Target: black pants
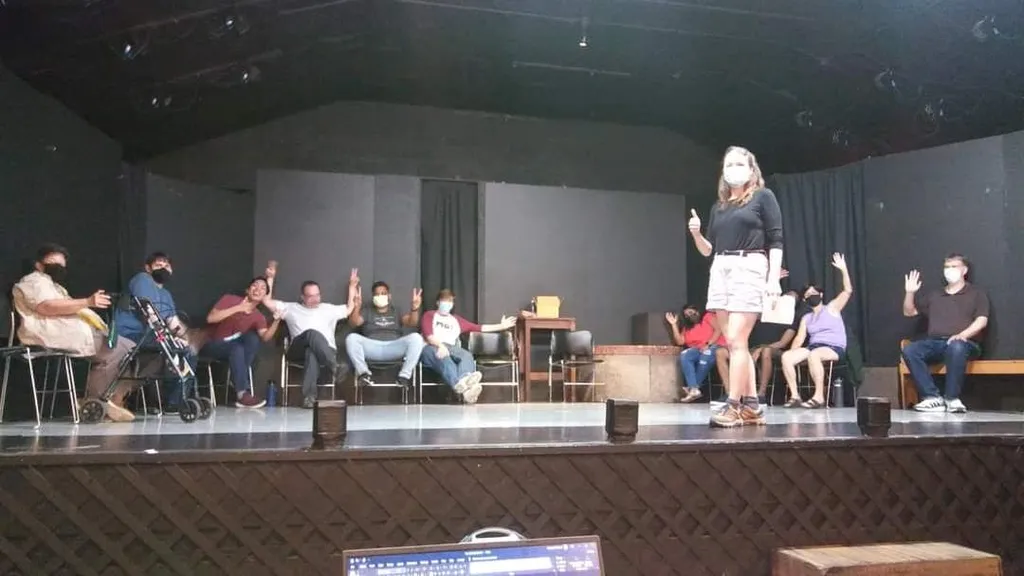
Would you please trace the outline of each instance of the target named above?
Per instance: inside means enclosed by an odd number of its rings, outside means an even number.
[[[294,338],[289,348],[288,355],[289,359],[304,362],[304,371],[302,385],[303,398],[317,398],[317,385],[321,367],[326,367],[332,376],[337,372],[337,351],[330,347],[324,335],[314,330],[306,330]]]

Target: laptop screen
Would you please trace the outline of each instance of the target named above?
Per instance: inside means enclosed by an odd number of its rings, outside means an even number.
[[[578,576],[604,576],[601,559],[599,536],[527,540],[510,542],[486,542],[348,551],[344,553],[345,576],[530,576],[556,574],[570,574]]]

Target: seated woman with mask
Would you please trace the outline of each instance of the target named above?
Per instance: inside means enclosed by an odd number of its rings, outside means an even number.
[[[701,385],[715,364],[715,353],[717,348],[725,343],[714,314],[708,312],[702,316],[696,306],[687,304],[683,309],[681,320],[675,313],[666,313],[665,317],[671,328],[672,336],[676,345],[685,347],[680,354],[679,360],[684,380],[684,386],[678,402],[689,403],[702,397]]]
[[[832,259],[832,265],[842,273],[843,290],[825,306],[820,288],[811,284],[803,290],[803,299],[810,311],[803,315],[796,335],[789,350],[782,355],[781,361],[790,397],[784,407],[821,408],[825,406],[824,392],[825,362],[840,360],[845,354],[847,344],[846,329],[841,313],[852,295],[852,285],[844,256],[836,252]],[[814,394],[807,402],[801,402],[797,385],[796,367],[805,360],[808,364],[808,370],[814,385]]]

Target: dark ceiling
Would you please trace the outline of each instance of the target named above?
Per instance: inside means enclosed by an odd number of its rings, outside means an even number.
[[[865,157],[1024,129],[1024,8],[1015,0],[362,0],[0,0],[0,54],[5,65],[38,89],[51,94],[123,144],[130,159],[142,158],[338,100],[384,101],[560,118],[577,118],[666,127],[717,150],[731,143],[745,143],[781,171],[810,169]]]

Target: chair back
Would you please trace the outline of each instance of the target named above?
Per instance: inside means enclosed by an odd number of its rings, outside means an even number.
[[[513,358],[515,355],[515,349],[514,338],[511,331],[504,331],[491,333],[475,332],[468,334],[467,350],[476,357],[505,358]]]
[[[553,359],[558,360],[566,359],[573,357],[580,359],[588,359],[593,358],[594,352],[594,342],[592,332],[585,330],[577,331],[553,331],[551,341],[550,354]]]

